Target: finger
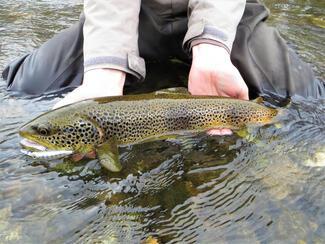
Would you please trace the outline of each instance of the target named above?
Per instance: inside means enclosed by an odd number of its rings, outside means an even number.
[[[249,100],[249,97],[248,90],[247,86],[246,86],[242,88],[238,96],[239,99],[248,100]]]
[[[81,99],[79,98],[78,100],[78,94],[77,96],[75,92],[72,92],[66,95],[66,96],[53,106],[53,109],[57,109],[58,108],[75,102]]]
[[[237,96],[239,99],[248,100],[249,100],[249,91],[247,86],[240,73],[239,72],[238,70],[237,73],[238,84],[240,84],[240,88],[238,93]]]
[[[52,109],[56,109],[65,105],[66,104],[62,101],[65,99],[63,99],[61,100],[55,104],[52,108]]]
[[[207,134],[210,135],[216,135],[220,136],[227,135],[232,135],[232,131],[229,129],[223,128],[225,129],[212,129],[207,131]]]
[[[207,133],[209,135],[214,136],[218,136],[216,135],[220,136],[221,134],[221,129],[210,129],[212,130],[208,130]]]

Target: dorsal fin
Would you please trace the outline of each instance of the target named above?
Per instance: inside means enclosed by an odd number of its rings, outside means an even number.
[[[264,99],[261,97],[258,97],[252,101],[258,104],[263,104],[264,103]]]
[[[182,87],[177,87],[173,88],[168,88],[159,90],[154,92],[155,95],[168,94],[175,94],[190,95],[190,94],[187,89],[188,88]]]

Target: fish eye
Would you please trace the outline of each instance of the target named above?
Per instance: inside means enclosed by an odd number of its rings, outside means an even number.
[[[41,125],[37,127],[37,129],[38,133],[42,136],[47,136],[51,133],[50,132],[49,128],[43,125]]]

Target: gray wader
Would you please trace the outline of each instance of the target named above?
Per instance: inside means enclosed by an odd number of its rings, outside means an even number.
[[[267,93],[272,93],[286,97],[296,94],[306,97],[310,96],[316,98],[325,95],[323,82],[315,79],[310,66],[301,61],[297,55],[291,50],[275,29],[266,25],[265,21],[269,15],[266,8],[256,1],[250,1],[246,6],[244,14],[239,24],[231,55],[232,62],[237,67],[248,86],[251,98]],[[10,63],[1,74],[7,82],[8,90],[26,95],[41,95],[45,93],[56,92],[66,88],[74,88],[82,84],[83,74],[83,26],[84,20],[82,16],[78,23],[56,35],[36,50]],[[155,90],[155,79],[160,79],[157,83],[165,82],[162,87],[183,85],[179,83],[168,84],[169,81],[186,77],[184,71],[188,72],[191,59],[182,49],[182,44],[187,28],[187,18],[185,12],[183,17],[173,21],[173,28],[165,28],[162,33],[162,25],[168,25],[159,17],[154,15],[147,6],[141,6],[139,29],[139,48],[140,56],[146,60],[148,73],[145,82],[141,84],[133,81],[131,76],[127,78],[125,93],[132,92],[142,86],[148,86]],[[167,66],[151,63],[157,61],[161,62],[175,58],[184,61],[183,66],[178,63],[171,64],[176,66],[173,70],[177,73],[180,66],[184,74],[166,78],[165,73],[172,73]],[[162,77],[154,76],[152,72],[161,71]]]

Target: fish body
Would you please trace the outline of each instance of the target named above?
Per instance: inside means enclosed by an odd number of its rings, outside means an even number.
[[[121,167],[118,158],[118,146],[143,142],[167,135],[185,132],[196,132],[203,131],[213,128],[227,128],[235,130],[253,124],[268,124],[277,113],[275,109],[269,108],[255,102],[226,98],[207,96],[192,96],[187,93],[171,92],[159,92],[154,94],[132,95],[100,98],[87,100],[73,104],[45,113],[23,126],[20,130],[20,135],[45,147],[49,150],[68,151],[85,154],[95,150],[101,163],[108,169],[112,171],[120,171]]]

